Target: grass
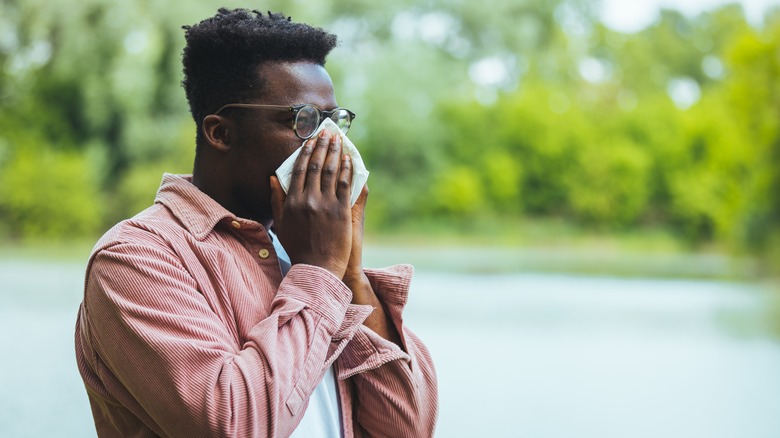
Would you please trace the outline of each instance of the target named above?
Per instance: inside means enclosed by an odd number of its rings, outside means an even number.
[[[452,271],[473,273],[546,272],[612,276],[736,280],[757,280],[755,261],[745,258],[737,258],[715,253],[668,253],[616,250],[608,248],[582,246],[569,248],[563,247],[519,247],[497,246],[474,246],[459,244],[444,244],[437,246],[415,244],[387,243],[380,244],[374,242],[367,246],[364,252],[365,266],[378,266],[397,263],[410,263],[421,269]]]
[[[422,221],[410,226],[397,226],[389,230],[367,231],[364,261],[366,266],[381,266],[398,263],[411,263],[419,269],[452,271],[470,273],[539,272],[570,273],[593,275],[734,280],[757,280],[757,262],[749,257],[731,255],[725,249],[712,246],[694,248],[684,243],[679,237],[661,229],[588,231],[560,220],[505,220],[486,218],[479,221],[463,222]],[[0,243],[0,259],[86,261],[96,240],[98,236],[67,241],[48,240],[26,241],[7,241]]]
[[[506,220],[486,218],[475,222],[424,222],[367,236],[366,265],[380,265],[404,261],[409,262],[420,268],[478,273],[507,272],[554,272],[598,275],[735,280],[754,280],[758,278],[758,263],[750,257],[734,255],[714,245],[694,247],[686,243],[679,237],[663,229],[617,230],[588,231],[561,220]]]
[[[58,261],[77,261],[81,260],[86,261],[97,239],[81,238],[82,239],[64,240],[7,241],[0,243],[0,259],[31,260]]]

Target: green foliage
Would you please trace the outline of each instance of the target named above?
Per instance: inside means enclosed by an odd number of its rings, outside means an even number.
[[[455,216],[470,216],[477,215],[482,209],[482,202],[484,198],[484,191],[478,173],[473,169],[466,167],[454,167],[443,173],[432,189],[431,198],[434,211]]]
[[[265,6],[338,33],[342,43],[327,62],[340,103],[359,114],[350,135],[371,170],[368,230],[379,232],[395,227],[411,229],[454,219],[473,224],[475,218],[492,217],[501,220],[557,220],[595,230],[665,229],[693,245],[713,242],[762,254],[771,254],[780,236],[780,13],[768,14],[763,29],[750,26],[738,6],[725,6],[692,18],[668,9],[649,27],[632,35],[612,31],[596,21],[594,3],[586,0],[465,2],[446,0],[423,2],[309,2],[273,0]],[[217,4],[91,0],[74,4],[32,0],[4,2],[0,25],[0,230],[11,236],[63,236],[92,233],[149,205],[163,171],[188,172],[192,163],[194,130],[180,85],[181,24],[190,24],[214,12]],[[694,87],[695,97],[681,101],[674,84]]]
[[[484,175],[485,194],[493,209],[503,213],[519,213],[521,204],[523,171],[521,162],[505,151],[488,152],[483,155],[479,174]]]
[[[736,213],[739,219],[735,224],[736,231],[750,250],[767,254],[777,270],[780,265],[780,258],[777,244],[780,240],[780,160],[780,89],[777,80],[780,75],[780,18],[775,14],[775,18],[764,32],[747,32],[735,39],[726,52],[726,57],[733,73],[724,84],[726,96],[725,100],[734,110],[734,116],[740,126],[750,155],[746,175],[744,201]]]
[[[99,190],[95,170],[88,156],[71,151],[60,151],[52,149],[33,137],[21,138],[15,144],[16,148],[4,162],[0,174],[0,215],[8,225],[8,233],[30,239],[73,237],[94,233],[102,225],[103,209],[102,195]]]
[[[584,145],[583,150],[579,151],[577,164],[571,174],[567,192],[570,206],[573,215],[586,223],[607,226],[620,226],[634,224],[646,208],[649,196],[649,159],[646,153],[636,145],[622,139],[614,142],[606,141],[602,143]]]

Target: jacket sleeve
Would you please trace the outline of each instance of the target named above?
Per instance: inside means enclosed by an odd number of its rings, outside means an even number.
[[[354,404],[354,414],[365,435],[375,436],[433,437],[438,408],[436,375],[432,359],[428,350],[418,337],[403,324],[402,312],[406,304],[413,268],[408,264],[377,270],[365,270],[374,291],[384,306],[401,338],[402,347],[384,339],[370,329],[362,325],[338,359],[339,379],[352,378],[357,398]]]
[[[190,275],[176,258],[163,249],[125,243],[103,248],[90,260],[85,287],[85,299],[79,316],[83,362],[103,383],[87,389],[102,388],[108,404],[119,402],[160,436],[288,436],[298,424],[311,394],[327,368],[347,345],[371,310],[370,306],[350,306],[351,292],[340,280],[325,270],[309,265],[294,265],[284,279],[271,306],[270,315],[253,327],[242,345],[210,307]]]

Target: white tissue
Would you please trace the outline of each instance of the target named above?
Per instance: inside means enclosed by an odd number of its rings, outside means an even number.
[[[341,136],[342,144],[342,154],[350,155],[353,167],[353,172],[351,188],[351,205],[355,204],[359,196],[361,191],[367,180],[369,174],[357,149],[354,145],[330,118],[326,118],[314,133],[313,137],[315,137],[324,129],[328,129],[332,133]],[[286,159],[276,171],[277,177],[285,193],[287,193],[291,180],[294,162],[302,149],[299,147]]]

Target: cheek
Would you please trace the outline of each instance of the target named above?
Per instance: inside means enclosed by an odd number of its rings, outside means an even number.
[[[231,150],[229,167],[230,176],[236,185],[247,186],[255,190],[257,189],[258,181],[267,172],[263,167],[262,156],[250,145],[243,144]]]
[[[302,145],[303,141],[293,134],[292,138],[285,136],[279,138],[265,150],[267,150],[266,160],[268,165],[274,171],[292,154]]]
[[[297,149],[301,146],[303,140],[299,139],[290,128],[277,123],[268,123],[262,126],[255,125],[246,129],[238,145],[233,164],[244,173],[249,173],[252,177],[263,176],[267,178],[274,174],[275,170]]]

